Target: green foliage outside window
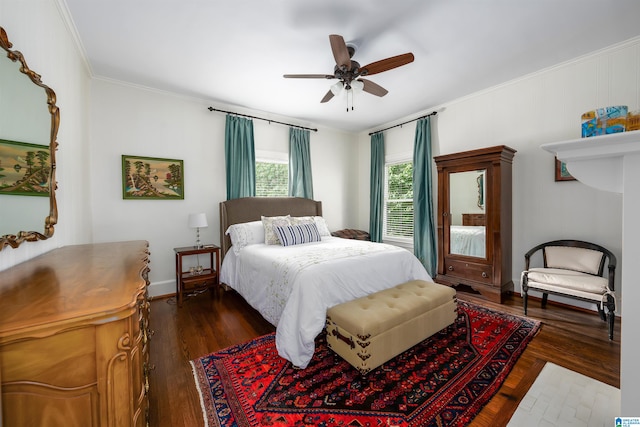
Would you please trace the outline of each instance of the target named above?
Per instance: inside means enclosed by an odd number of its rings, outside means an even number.
[[[269,197],[284,196],[288,195],[288,163],[266,162],[256,161],[256,196]]]

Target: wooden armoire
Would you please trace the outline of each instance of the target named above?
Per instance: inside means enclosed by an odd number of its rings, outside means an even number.
[[[436,282],[477,293],[489,300],[501,303],[506,292],[513,290],[512,271],[512,166],[515,149],[501,145],[435,157],[438,175],[438,214],[437,223],[438,245],[438,264]]]

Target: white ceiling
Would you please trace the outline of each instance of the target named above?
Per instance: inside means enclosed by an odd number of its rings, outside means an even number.
[[[205,99],[215,107],[236,106],[294,118],[297,124],[326,126],[351,131],[362,131],[408,116],[414,115],[451,100],[577,57],[640,35],[640,0],[225,0],[61,0],[66,3],[94,75]],[[339,34],[359,47],[353,58],[362,65],[409,51],[416,55],[413,63],[367,78],[390,91],[384,98],[364,93],[356,94],[353,111],[346,111],[346,98],[336,97],[324,105],[319,102],[335,80],[283,79],[282,74],[332,74],[335,63],[329,44],[329,34]]]

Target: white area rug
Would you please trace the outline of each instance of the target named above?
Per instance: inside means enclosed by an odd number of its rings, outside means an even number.
[[[619,389],[551,363],[547,362],[537,378],[519,405],[508,425],[510,427],[557,426],[568,426],[609,427],[615,425],[614,418],[620,415],[621,399]]]

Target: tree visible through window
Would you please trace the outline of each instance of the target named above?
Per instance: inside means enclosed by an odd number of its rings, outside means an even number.
[[[383,237],[392,238],[412,238],[414,226],[413,198],[413,167],[412,162],[405,162],[403,163],[387,164],[385,168],[385,205]]]
[[[288,164],[280,162],[256,161],[256,196],[270,197],[283,196],[288,196]]]

